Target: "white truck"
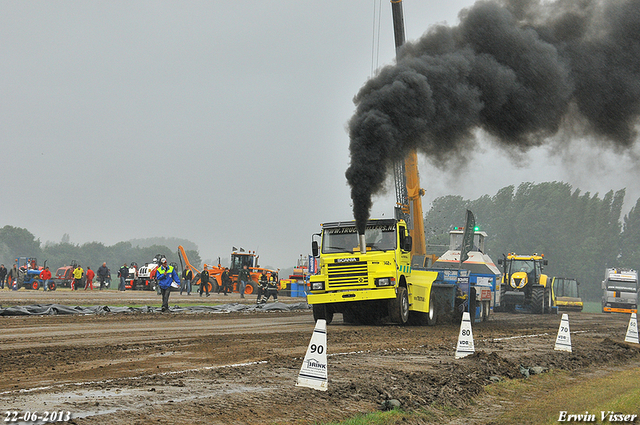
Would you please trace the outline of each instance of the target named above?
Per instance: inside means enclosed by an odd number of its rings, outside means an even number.
[[[638,275],[637,271],[632,269],[612,268],[608,268],[605,272],[605,278],[602,283],[603,296],[602,301],[602,311],[606,313],[616,312],[623,313],[637,313],[638,297],[639,286],[638,285]]]

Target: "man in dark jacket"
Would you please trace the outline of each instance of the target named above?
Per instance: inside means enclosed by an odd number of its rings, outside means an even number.
[[[184,290],[185,291],[186,291],[189,296],[191,292],[191,282],[193,277],[193,273],[192,272],[189,268],[185,268],[183,271],[182,276],[182,282],[180,290],[180,295],[182,295]]]
[[[209,273],[207,269],[207,265],[205,263],[204,268],[204,269],[200,275],[200,281],[199,294],[201,298],[204,291],[206,291],[206,296],[208,297],[210,296],[209,291],[209,284],[210,278]]]
[[[129,273],[129,269],[126,263],[119,269],[120,284],[118,290],[121,291],[125,291],[125,287],[126,279],[127,278]]]
[[[7,274],[7,270],[4,264],[0,264],[0,289],[4,289],[6,276]]]
[[[106,287],[105,283],[108,279],[110,275],[110,272],[107,266],[106,267],[106,262],[102,262],[104,263],[99,267],[97,272],[98,278],[98,280],[100,284],[100,290],[101,290]]]
[[[221,288],[225,296],[227,296],[229,292],[232,292],[232,283],[229,271],[226,267],[221,276],[222,284],[222,288]]]
[[[247,285],[251,279],[249,269],[248,271],[247,265],[244,265],[242,271],[241,269],[238,275],[238,282],[240,283],[239,288],[240,297],[244,299],[244,295],[245,291]]]

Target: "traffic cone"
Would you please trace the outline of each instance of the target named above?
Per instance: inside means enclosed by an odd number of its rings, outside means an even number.
[[[562,317],[558,333],[555,344],[554,350],[572,352],[570,332],[568,314],[564,313]]]
[[[625,339],[625,342],[636,343],[636,344],[640,343],[639,341],[637,321],[636,313],[632,313],[630,319]]]
[[[320,318],[317,322],[301,368],[299,374],[296,386],[306,387],[318,390],[325,391],[328,389],[327,359],[326,346],[326,320]]]
[[[464,312],[463,315],[459,334],[455,356],[455,359],[459,359],[467,356],[475,352],[472,332],[471,321],[469,312]]]

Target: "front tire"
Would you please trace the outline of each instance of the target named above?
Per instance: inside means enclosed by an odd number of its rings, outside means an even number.
[[[389,302],[389,314],[391,321],[403,325],[407,323],[409,318],[409,304],[407,290],[405,287],[398,287],[397,292],[396,299]]]
[[[313,304],[313,310],[314,322],[321,319],[325,319],[327,325],[331,323],[333,319],[333,310],[325,304]]]
[[[531,300],[532,312],[536,314],[540,314],[544,313],[544,288],[540,287],[532,288],[531,296]]]

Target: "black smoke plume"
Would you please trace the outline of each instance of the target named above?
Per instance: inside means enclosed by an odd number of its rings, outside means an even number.
[[[567,0],[550,3],[528,0],[513,0],[500,3],[483,1],[460,13],[460,24],[455,27],[437,26],[430,29],[420,40],[403,45],[395,64],[384,68],[364,85],[354,99],[356,111],[349,124],[351,162],[346,174],[352,195],[354,216],[360,229],[364,229],[372,203],[371,196],[382,189],[388,172],[395,161],[404,159],[409,151],[415,148],[436,163],[456,158],[473,146],[475,130],[482,129],[504,147],[523,150],[545,143],[560,132],[566,137],[592,136],[617,149],[629,148],[636,141],[640,104],[640,0]]]

